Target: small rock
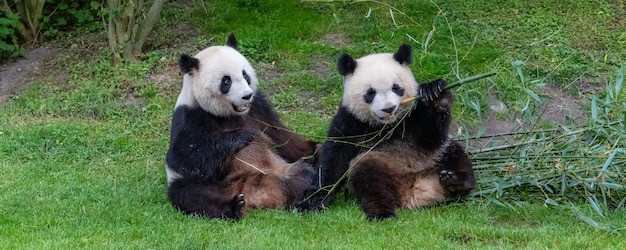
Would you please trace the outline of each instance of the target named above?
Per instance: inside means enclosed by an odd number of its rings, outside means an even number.
[[[504,113],[508,111],[507,105],[502,102],[498,100],[490,104],[490,106],[489,106],[491,110],[492,111],[496,113]]]

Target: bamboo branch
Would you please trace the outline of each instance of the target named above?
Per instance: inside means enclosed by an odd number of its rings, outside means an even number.
[[[458,81],[447,86],[446,89],[453,89],[458,87],[466,83],[467,83],[481,79],[487,77],[492,76],[496,74],[496,73],[492,71],[490,72],[484,73],[477,75],[465,78],[462,79]],[[422,97],[418,95],[419,96],[410,97],[405,99],[401,101],[401,104],[404,104],[418,100]]]

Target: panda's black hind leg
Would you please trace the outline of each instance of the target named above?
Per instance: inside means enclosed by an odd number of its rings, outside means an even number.
[[[245,203],[243,194],[240,193],[234,196],[232,196],[234,186],[210,183],[189,178],[185,178],[174,181],[168,188],[168,197],[173,206],[184,213],[212,218],[218,218],[238,220],[243,216]]]
[[[441,184],[448,192],[451,196],[464,195],[470,192],[475,186],[476,182],[472,165],[468,156],[465,152],[462,146],[455,141],[451,141],[439,163],[439,167],[440,171],[439,176],[439,180]]]
[[[400,205],[400,193],[398,190],[398,183],[396,183],[396,179],[384,159],[379,156],[372,156],[376,153],[371,153],[363,157],[354,166],[349,178],[350,184],[360,204],[369,221],[378,221],[390,218],[394,218],[396,215],[395,211]]]

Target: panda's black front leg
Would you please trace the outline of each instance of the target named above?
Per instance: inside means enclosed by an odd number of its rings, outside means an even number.
[[[256,136],[255,132],[245,129],[238,129],[216,135],[208,135],[209,139],[205,143],[203,148],[197,151],[198,155],[195,156],[202,159],[201,173],[206,174],[210,178],[218,181],[223,179],[230,170],[228,167],[230,166],[235,154],[252,142]]]
[[[411,113],[406,122],[409,126],[413,128],[412,133],[412,137],[415,143],[424,150],[435,150],[441,147],[448,139],[448,132],[451,120],[450,114],[453,98],[451,92],[445,88],[447,84],[444,80],[439,79],[419,86],[418,93],[421,97],[417,102],[414,109]]]
[[[240,150],[247,146],[254,140],[257,135],[254,131],[242,128],[240,128],[224,133],[222,136],[221,140],[223,140],[223,147],[219,148],[221,142],[216,142],[216,152],[222,152],[227,155],[231,155],[236,153]]]
[[[225,177],[229,170],[230,161],[233,159],[233,155],[253,141],[256,135],[253,131],[242,129],[238,129],[222,133],[203,135],[189,129],[180,132],[173,141],[167,154],[166,159],[169,168],[184,176],[190,176],[204,180],[215,181],[221,181]]]

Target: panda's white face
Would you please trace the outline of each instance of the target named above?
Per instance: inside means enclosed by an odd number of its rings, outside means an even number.
[[[342,101],[342,105],[360,120],[374,126],[392,123],[398,120],[400,111],[408,108],[410,104],[401,104],[402,99],[417,95],[417,84],[409,67],[408,64],[402,64],[393,58],[393,54],[389,53],[383,54],[374,54],[366,56],[356,60],[356,66],[353,73],[346,75],[344,83],[344,93]]]
[[[246,58],[235,49],[228,46],[212,46],[198,53],[195,57],[199,61],[197,69],[192,67],[191,71],[184,76],[183,87],[176,106],[183,105],[193,106],[198,105],[204,110],[214,115],[224,117],[246,114],[249,110],[256,90],[258,85],[258,80],[255,72]]]

